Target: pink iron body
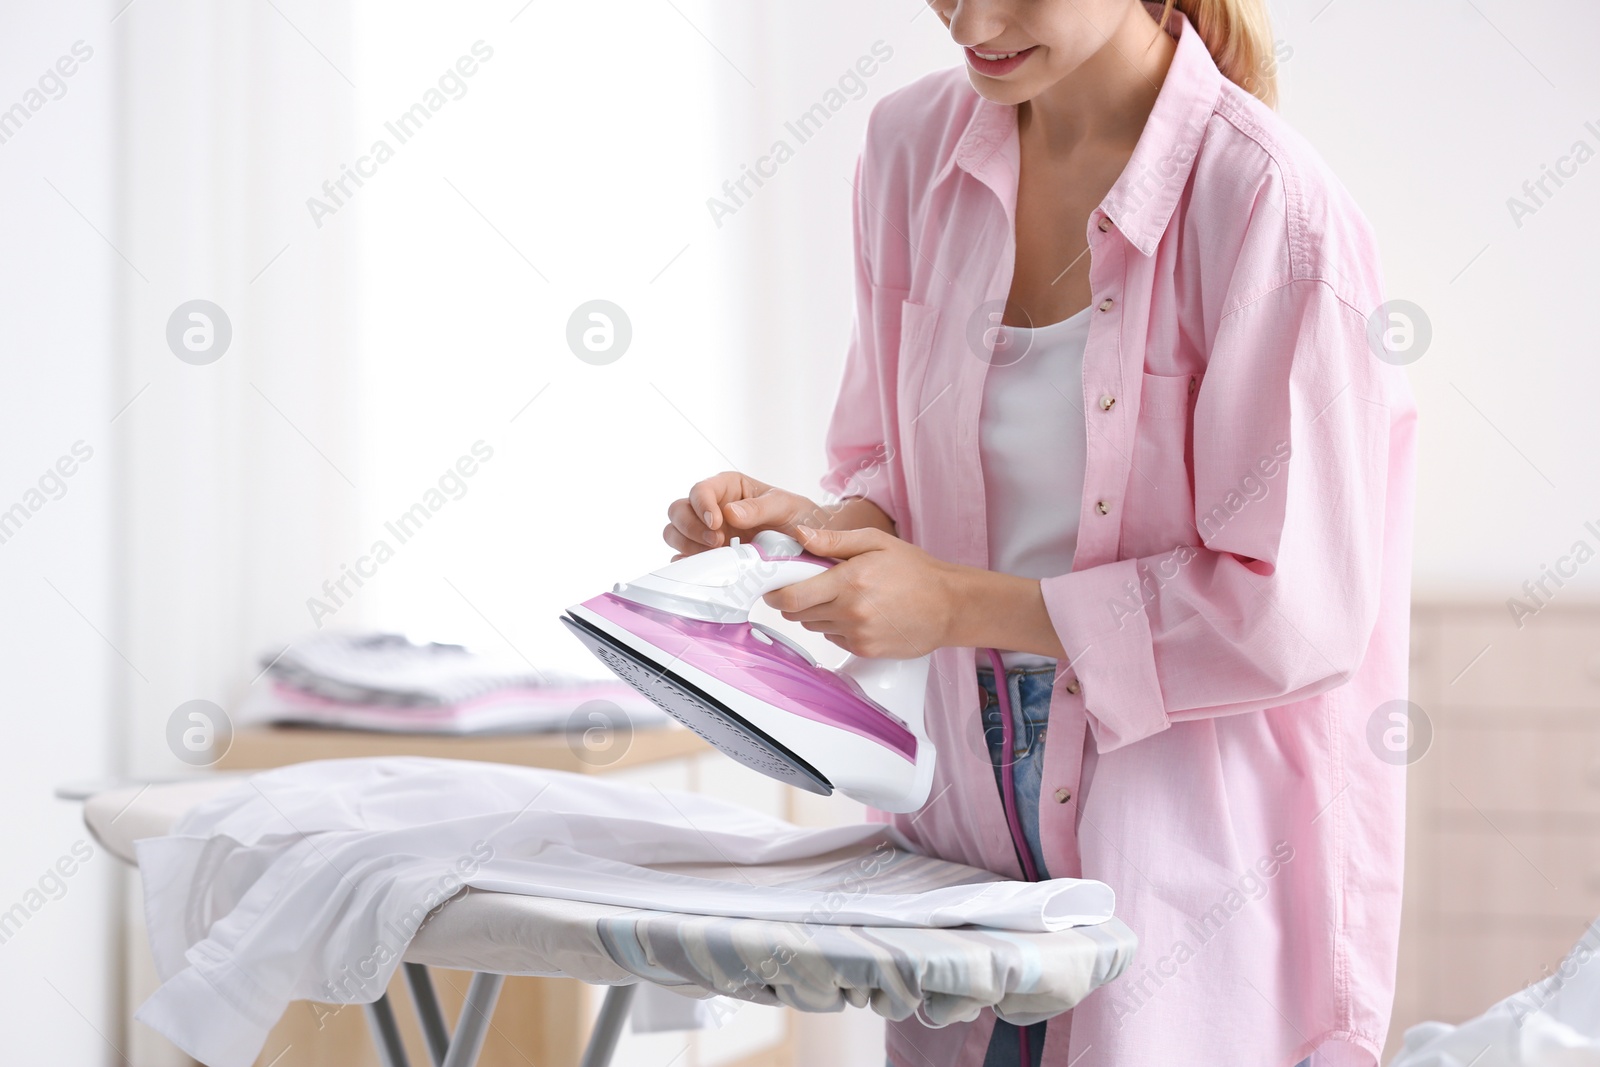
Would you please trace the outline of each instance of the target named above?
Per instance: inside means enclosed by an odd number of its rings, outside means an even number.
[[[570,608],[561,621],[614,673],[727,755],[768,776],[824,796],[836,791],[882,811],[903,812],[918,810],[928,799],[936,754],[922,723],[929,659],[881,660],[850,656],[836,669],[827,669],[777,629],[749,621],[750,608],[768,592],[819,574],[835,562],[806,553],[795,539],[768,530],[753,539],[686,557]]]

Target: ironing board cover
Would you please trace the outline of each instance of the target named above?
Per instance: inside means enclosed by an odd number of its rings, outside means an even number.
[[[964,927],[936,929],[845,926],[707,917],[471,889],[434,911],[403,954],[406,961],[456,969],[518,975],[565,976],[592,983],[617,984],[643,979],[691,996],[727,995],[737,999],[813,1012],[863,1006],[896,1021],[915,1014],[932,1026],[975,1017],[986,1006],[1010,1021],[1024,1025],[1066,1011],[1127,968],[1138,942],[1121,920],[1050,933],[1031,933]],[[113,854],[132,862],[134,840],[165,834],[184,812],[234,782],[230,775],[201,780],[106,791],[89,798],[84,819],[96,838]],[[975,880],[971,869],[922,856],[877,854],[873,861],[894,874],[908,892]],[[849,857],[837,857],[831,871],[849,867]]]
[[[719,993],[760,1004],[782,1004],[807,1012],[837,1011],[850,1004],[898,1021],[914,1014],[934,1026],[974,1017],[988,1006],[1010,1021],[1025,1024],[1062,1013],[1126,969],[1137,943],[1132,931],[1118,920],[1054,933],[1023,933],[966,928],[945,929],[807,925],[654,912],[475,891],[442,909],[404,956],[410,962],[518,974],[561,975],[595,983],[619,983],[641,978],[694,997]],[[475,946],[467,963],[462,949]]]

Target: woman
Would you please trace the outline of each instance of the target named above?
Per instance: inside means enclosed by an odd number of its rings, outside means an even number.
[[[827,440],[826,506],[731,471],[700,482],[671,506],[667,543],[686,554],[777,527],[843,564],[766,598],[785,615],[857,655],[905,658],[934,650],[927,719],[940,756],[930,801],[920,812],[887,818],[924,851],[1017,877],[1089,877],[1110,883],[1141,947],[1126,972],[1065,1015],[1022,1029],[984,1015],[939,1031],[909,1020],[890,1027],[889,1060],[899,1067],[1027,1063],[1079,1067],[1377,1065],[1389,1023],[1400,917],[1404,772],[1369,743],[1369,727],[1405,696],[1415,409],[1405,375],[1368,343],[1386,326],[1376,245],[1365,218],[1318,157],[1273,111],[1271,40],[1260,0],[930,0],[967,60],[887,96],[873,111],[855,182],[857,322]]]

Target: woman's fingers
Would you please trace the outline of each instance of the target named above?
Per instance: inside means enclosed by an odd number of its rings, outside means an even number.
[[[668,524],[663,531],[663,538],[670,548],[681,555],[688,555],[704,550],[708,545],[692,543],[675,524]]]
[[[696,483],[685,497],[669,505],[668,516],[679,538],[665,537],[669,544],[683,554],[691,554],[728,543],[732,537],[748,538],[761,530],[778,529],[791,534],[796,522],[817,512],[817,506],[802,496],[767,485],[736,471],[725,471]]]
[[[729,536],[724,530],[723,507],[726,502],[738,499],[745,493],[766,490],[766,486],[737,472],[720,473],[696,483],[685,497],[673,502],[667,513],[673,525],[683,536],[688,547],[679,550],[690,554],[724,544]]]
[[[736,526],[743,529],[753,529],[775,527],[789,527],[795,520],[802,506],[802,501],[793,494],[779,489],[769,488],[756,495],[725,504],[724,511]]]
[[[688,499],[696,517],[710,530],[718,530],[723,526],[724,505],[766,492],[770,487],[738,472],[726,471],[697,483],[691,488]]]
[[[797,538],[807,550],[815,554],[836,559],[847,559],[866,552],[884,548],[898,539],[885,531],[872,527],[849,530],[832,530],[801,527],[797,529]]]
[[[837,574],[838,566],[813,576],[764,594],[763,600],[769,606],[781,612],[788,618],[816,617],[826,612],[839,596],[841,589]]]
[[[839,613],[834,603],[830,601],[816,606],[796,611],[785,611],[781,613],[787,621],[796,623],[808,631],[828,635],[840,635],[846,632],[847,627],[843,620],[838,617]]]
[[[699,482],[692,486],[685,503],[693,519],[709,530],[721,524],[721,498],[722,490],[715,478]]]
[[[690,552],[712,547],[720,543],[722,539],[721,535],[710,530],[696,513],[694,506],[688,499],[679,499],[669,506],[668,516],[671,521],[670,529],[676,530],[683,540],[683,544],[690,547],[680,548],[680,551]],[[668,538],[668,543],[678,548],[678,544]]]

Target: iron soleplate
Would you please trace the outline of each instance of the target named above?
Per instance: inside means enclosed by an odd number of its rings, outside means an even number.
[[[726,705],[676,673],[582,619],[564,613],[560,620],[601,662],[650,701],[725,754],[759,773],[818,795],[831,795],[834,787],[814,767]]]

